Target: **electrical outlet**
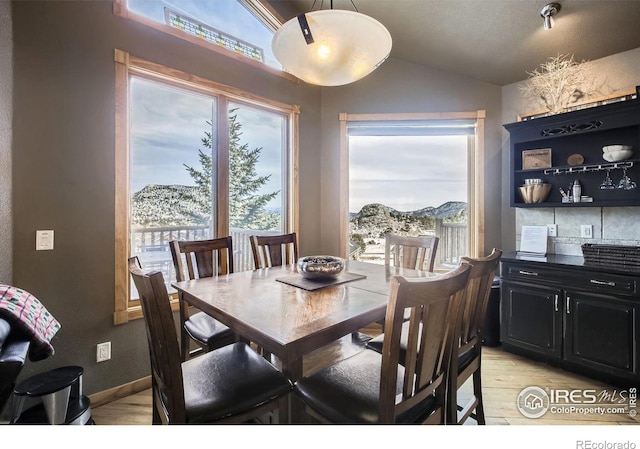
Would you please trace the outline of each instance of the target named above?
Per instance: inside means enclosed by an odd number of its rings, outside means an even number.
[[[557,233],[558,227],[557,229],[557,224],[548,224],[547,227],[548,232],[548,236],[553,237],[557,237]]]
[[[584,238],[593,238],[593,225],[581,225],[581,237]]]
[[[105,343],[100,343],[97,345],[96,360],[98,362],[102,362],[110,359],[111,357],[111,342],[103,342]]]

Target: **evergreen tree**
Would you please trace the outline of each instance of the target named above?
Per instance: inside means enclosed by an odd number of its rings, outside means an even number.
[[[258,147],[251,150],[246,143],[241,145],[240,141],[242,124],[237,121],[236,109],[230,110],[229,125],[229,228],[270,230],[279,229],[280,219],[279,215],[267,212],[265,206],[278,195],[279,191],[259,195],[257,191],[267,183],[271,175],[263,176],[258,176],[255,168],[260,156],[263,147]],[[201,144],[210,151],[199,150],[200,170],[184,164],[189,174],[193,178],[197,188],[197,194],[194,200],[204,215],[211,216],[212,179],[212,132],[206,131]]]

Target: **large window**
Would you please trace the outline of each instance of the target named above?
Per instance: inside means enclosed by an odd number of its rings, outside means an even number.
[[[484,111],[468,114],[419,114],[341,115],[343,173],[348,174],[343,180],[342,196],[343,226],[343,253],[350,258],[372,262],[384,263],[384,243],[386,234],[418,236],[438,236],[439,242],[435,270],[447,270],[459,263],[461,257],[481,255],[483,238],[482,195],[482,134]]]
[[[116,323],[123,322],[140,314],[137,293],[129,280],[126,263],[128,256],[137,255],[146,270],[161,270],[168,285],[175,279],[168,243],[171,239],[205,239],[229,235],[233,237],[235,271],[253,269],[253,264],[248,235],[292,232],[296,227],[294,171],[296,164],[295,137],[296,107],[277,103],[150,63],[116,51],[118,107],[117,116],[116,267]]]
[[[134,20],[182,39],[252,65],[294,80],[293,76],[283,71],[282,67],[273,54],[271,48],[271,41],[274,33],[282,25],[283,20],[267,2],[260,0],[115,0],[114,7],[115,14]]]

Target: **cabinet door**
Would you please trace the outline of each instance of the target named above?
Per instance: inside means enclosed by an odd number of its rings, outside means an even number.
[[[511,345],[551,358],[560,359],[562,348],[562,328],[561,293],[559,289],[548,288],[536,285],[508,282],[503,281],[501,293],[502,309],[502,336],[503,344],[507,347]]]
[[[638,361],[638,357],[636,345],[638,328],[637,323],[636,311],[637,307],[634,302],[619,300],[609,296],[570,291],[565,292],[565,334],[564,357],[567,361],[598,370],[599,371],[624,377],[635,372]]]

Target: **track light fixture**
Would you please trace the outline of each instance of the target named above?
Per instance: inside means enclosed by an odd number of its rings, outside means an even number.
[[[554,21],[553,20],[553,16],[559,12],[561,8],[561,4],[553,2],[548,4],[543,7],[540,13],[541,17],[543,17],[544,21],[544,30],[550,30],[553,26]]]

